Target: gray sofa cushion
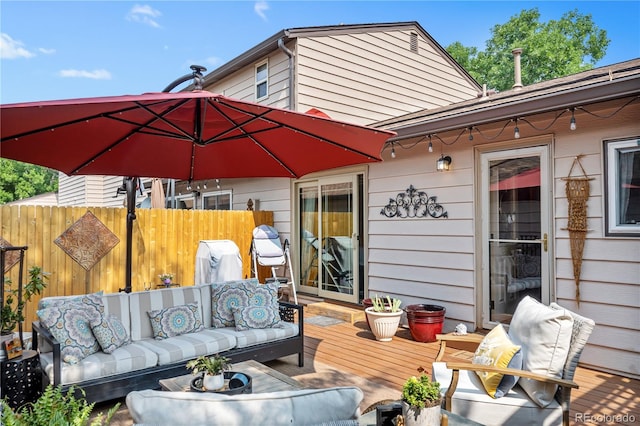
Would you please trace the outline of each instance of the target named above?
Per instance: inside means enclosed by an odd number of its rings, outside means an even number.
[[[61,384],[70,384],[127,372],[134,371],[156,366],[158,362],[158,357],[154,352],[135,342],[113,350],[112,354],[107,354],[101,351],[90,355],[83,359],[77,364],[61,363]],[[48,376],[51,383],[53,383],[53,352],[40,353],[40,361],[43,369]]]
[[[203,330],[203,331],[176,336],[161,340],[152,339],[152,338],[142,340],[137,343],[141,344],[158,355],[158,365],[165,365],[170,364],[184,360],[188,360],[203,355],[208,355],[228,350],[235,347],[236,341],[235,337],[232,335],[221,333],[216,329]]]
[[[235,327],[217,328],[216,330],[227,335],[233,336],[236,341],[236,348],[242,348],[249,347],[258,344],[280,340],[298,335],[299,331],[299,327],[298,324],[281,321],[282,328],[251,329],[243,331],[237,331]]]
[[[363,398],[363,392],[358,387],[334,387],[336,388],[302,390],[236,395],[226,395],[214,393],[179,392],[167,392],[150,390],[136,391],[129,393],[126,398],[126,404],[134,422],[143,424],[200,425],[250,426],[267,424],[271,426],[289,425],[315,425],[347,420],[357,420],[360,414],[359,405]]]

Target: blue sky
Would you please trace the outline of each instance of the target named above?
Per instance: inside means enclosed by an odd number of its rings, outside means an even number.
[[[410,21],[417,21],[444,47],[455,41],[483,48],[493,26],[504,23],[524,9],[539,8],[542,21],[560,18],[565,12],[575,9],[584,14],[591,14],[597,26],[606,30],[611,41],[605,57],[596,65],[601,66],[640,57],[640,1],[546,1],[530,2],[508,1],[231,1],[27,1],[1,0],[0,5],[0,103],[7,103],[140,93],[160,91],[176,79],[190,72],[190,64],[200,64],[212,70],[283,29],[310,26]]]

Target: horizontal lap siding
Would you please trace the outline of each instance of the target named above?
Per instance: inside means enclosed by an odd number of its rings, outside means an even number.
[[[428,303],[446,306],[445,328],[451,330],[457,323],[464,322],[470,328],[475,327],[475,281],[474,263],[475,249],[473,201],[473,156],[470,150],[454,150],[446,152],[454,157],[455,169],[448,173],[434,172],[437,154],[428,154],[424,146],[417,146],[410,150],[396,149],[396,159],[389,159],[387,153],[383,164],[371,164],[369,170],[369,248],[368,253],[369,275],[369,294],[390,294],[400,298],[404,305],[419,303]],[[433,196],[448,214],[448,218],[389,218],[380,214],[384,206],[399,193],[404,193],[411,184],[416,190],[426,192],[429,197]]]
[[[581,362],[594,367],[640,377],[640,237],[625,237],[605,236],[605,210],[607,205],[604,185],[603,140],[622,138],[640,135],[640,124],[629,117],[640,117],[640,105],[631,105],[615,116],[605,120],[576,111],[577,130],[571,133],[563,127],[556,136],[554,163],[555,255],[555,283],[558,303],[594,320],[596,327],[581,358]],[[576,155],[582,155],[580,160],[590,180],[590,196],[587,202],[587,230],[580,272],[580,303],[578,307],[575,299],[576,289],[574,278],[569,233],[566,229],[568,218],[568,202],[565,191],[565,180]],[[574,167],[573,176],[580,176],[582,172]],[[612,111],[598,111],[598,115],[610,115]]]
[[[420,36],[418,54],[409,51],[410,31],[392,31],[305,38],[299,39],[297,52],[298,88],[298,103],[300,111],[313,107],[319,108],[335,119],[363,124],[379,121],[422,109],[445,105],[476,96],[476,89],[460,76],[455,68]]]

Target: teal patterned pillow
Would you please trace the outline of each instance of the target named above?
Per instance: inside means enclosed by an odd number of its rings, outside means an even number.
[[[211,284],[212,325],[214,328],[227,327],[231,327],[235,325],[233,311],[233,307],[249,306],[255,290],[259,285],[258,280],[254,278],[245,280],[229,281]]]
[[[39,303],[39,309],[43,309],[62,306],[70,303],[73,304],[78,304],[84,306],[88,314],[90,314],[91,318],[97,321],[103,316],[104,312],[103,291],[100,291],[95,293],[83,295],[75,297],[71,297],[49,298],[41,299]]]
[[[252,329],[277,328],[283,328],[279,314],[279,309],[275,308],[272,306],[247,306],[245,307],[236,307],[233,309],[234,319],[237,331],[242,331]]]
[[[42,309],[37,311],[37,315],[41,323],[50,331],[53,336],[61,345],[61,354],[64,361],[70,364],[76,364],[87,356],[100,351],[100,346],[93,334],[91,330],[90,323],[95,311],[83,305],[73,303],[69,303],[64,305]]]
[[[153,332],[155,339],[160,340],[188,333],[202,331],[204,327],[198,306],[198,301],[184,305],[180,305],[159,310],[148,311],[148,315],[150,319]]]
[[[104,352],[110,354],[118,348],[130,343],[131,341],[126,329],[120,320],[114,314],[110,314],[102,317],[97,321],[93,320],[91,322],[91,329],[96,339]]]
[[[249,306],[270,306],[276,309],[280,308],[279,307],[278,298],[278,285],[273,283],[266,283],[268,284],[258,285],[254,288],[249,301]]]

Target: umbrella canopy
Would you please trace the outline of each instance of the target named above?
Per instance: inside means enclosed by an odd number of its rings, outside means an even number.
[[[530,169],[491,184],[490,189],[492,191],[498,191],[534,187],[540,186],[540,167]]]
[[[336,121],[321,116],[300,113],[233,99],[205,91],[162,93],[0,105],[1,133],[0,153],[2,157],[40,165],[59,170],[68,175],[105,175],[172,178],[190,181],[215,178],[257,177],[298,177],[316,171],[380,160],[383,144],[394,133]]]
[[[59,170],[68,175],[105,175],[126,176],[125,184],[127,195],[127,241],[125,291],[131,291],[132,228],[135,217],[135,177],[164,177],[190,181],[219,178],[284,177],[295,178],[317,171],[381,160],[381,152],[386,140],[396,133],[332,120],[320,114],[306,114],[233,99],[206,91],[196,90],[191,92],[163,93],[36,102],[0,105],[0,157],[31,163]]]

